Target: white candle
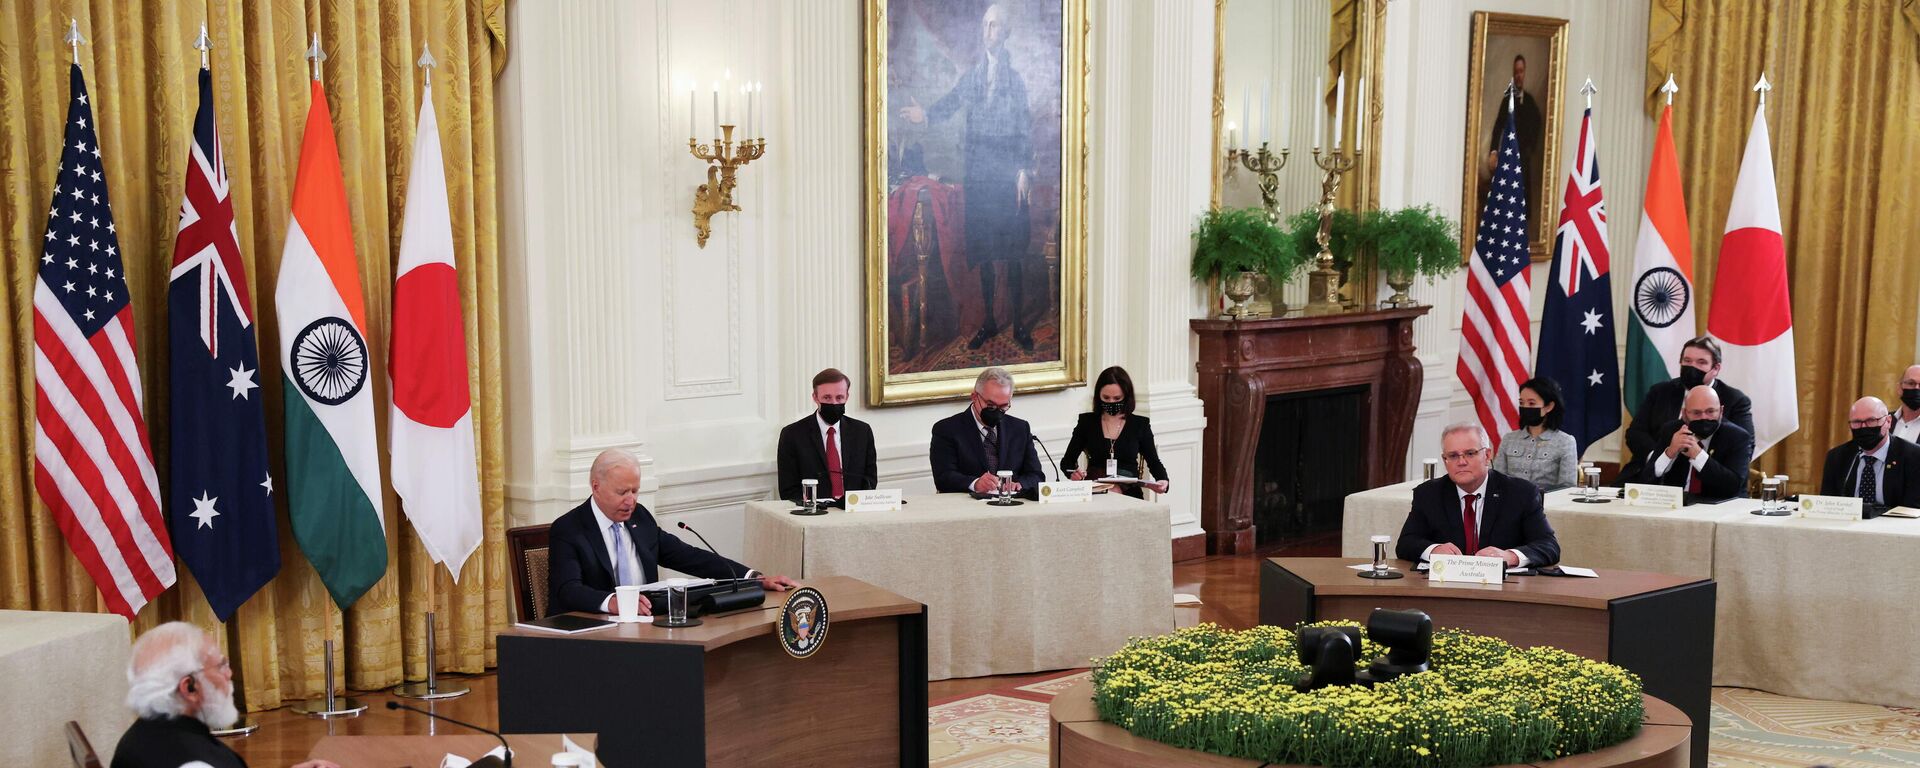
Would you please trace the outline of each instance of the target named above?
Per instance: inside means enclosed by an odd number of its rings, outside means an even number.
[[[1227,149],[1231,152],[1237,149],[1236,138],[1236,124],[1232,122],[1226,123],[1227,143]]]
[[[722,82],[728,87],[728,96],[725,102],[722,114],[724,120],[722,124],[735,124],[735,107],[731,84],[731,75],[730,68],[723,70],[723,78]]]
[[[717,81],[712,84],[712,130],[715,137],[719,136],[720,115],[719,106],[719,84]]]
[[[1344,71],[1338,77],[1336,83],[1336,99],[1334,111],[1333,141],[1332,148],[1336,153],[1341,148],[1344,123],[1344,94],[1345,88]]]
[[[1313,117],[1312,121],[1314,125],[1314,139],[1313,148],[1317,153],[1323,144],[1324,132],[1324,104],[1322,100],[1324,92],[1324,83],[1322,77],[1316,77],[1314,89],[1310,97],[1310,103],[1316,106],[1308,111]]]
[[[696,96],[697,88],[689,81],[689,106],[688,119],[689,121],[688,134],[690,138],[696,137],[695,127],[696,113]]]
[[[1264,86],[1262,105],[1262,121],[1261,140],[1264,145],[1272,139],[1273,116],[1271,104],[1272,86],[1270,79]]]
[[[1239,124],[1245,126],[1251,131],[1252,125],[1250,121],[1250,97],[1251,89],[1250,86],[1243,88],[1242,118]]]
[[[1367,109],[1367,100],[1366,79],[1364,75],[1359,79],[1356,106],[1356,114],[1357,118],[1365,116]],[[1357,155],[1362,151],[1367,123],[1365,119],[1357,119],[1354,150]]]

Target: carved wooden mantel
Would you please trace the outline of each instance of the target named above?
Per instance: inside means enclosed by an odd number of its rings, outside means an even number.
[[[1199,390],[1207,419],[1203,444],[1202,515],[1209,554],[1236,554],[1254,551],[1253,494],[1254,463],[1268,396],[1367,385],[1361,430],[1368,488],[1404,480],[1406,455],[1423,382],[1422,365],[1415,357],[1413,323],[1430,309],[1423,306],[1318,316],[1244,320],[1192,320],[1189,325],[1199,338]]]

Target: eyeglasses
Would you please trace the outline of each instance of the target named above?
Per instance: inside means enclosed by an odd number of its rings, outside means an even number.
[[[1684,414],[1690,419],[1717,419],[1721,417],[1722,411],[1720,407],[1714,407],[1705,409],[1687,409]]]
[[[1862,428],[1879,426],[1884,422],[1887,417],[1873,417],[1875,418],[1863,419],[1849,420],[1847,425],[1851,428]]]
[[[1476,458],[1481,454],[1488,451],[1488,449],[1471,449],[1473,450],[1443,453],[1442,458],[1449,463],[1455,463]]]

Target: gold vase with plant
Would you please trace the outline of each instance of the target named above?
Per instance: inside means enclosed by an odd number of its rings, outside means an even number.
[[[1305,264],[1305,255],[1296,249],[1290,239],[1267,218],[1266,212],[1258,208],[1228,210],[1214,209],[1202,215],[1193,232],[1194,249],[1191,262],[1191,274],[1196,281],[1218,284],[1220,291],[1233,303],[1224,316],[1235,318],[1251,316],[1245,302],[1255,294],[1255,276],[1265,275],[1272,284],[1281,284],[1295,271]],[[1276,311],[1285,311],[1282,305],[1276,304]]]
[[[1460,266],[1460,247],[1455,235],[1459,226],[1429,204],[1392,210],[1373,210],[1361,217],[1360,238],[1376,253],[1377,264],[1387,283],[1395,292],[1386,304],[1396,307],[1409,306],[1413,303],[1407,292],[1417,277],[1425,277],[1430,285],[1439,277],[1455,272]]]

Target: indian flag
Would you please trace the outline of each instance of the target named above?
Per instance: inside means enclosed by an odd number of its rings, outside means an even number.
[[[365,330],[367,321],[340,162],[322,82],[316,79],[311,82],[311,100],[293,193],[292,212],[276,288],[285,411],[290,518],[297,541],[339,607],[345,610],[385,574],[387,559],[373,403]]]
[[[471,410],[468,360],[440,138],[429,84],[423,92],[409,181],[394,293],[390,371],[391,381],[390,434],[392,481],[405,513],[419,533],[425,549],[435,562],[444,563],[457,583],[463,564],[483,540],[477,460]]]
[[[1668,104],[1660,118],[1644,201],[1643,216],[1636,245],[1625,356],[1626,370],[1623,400],[1636,410],[1652,385],[1678,376],[1678,360],[1683,344],[1696,334],[1693,286],[1693,265],[1687,216],[1671,125],[1672,107]]]

